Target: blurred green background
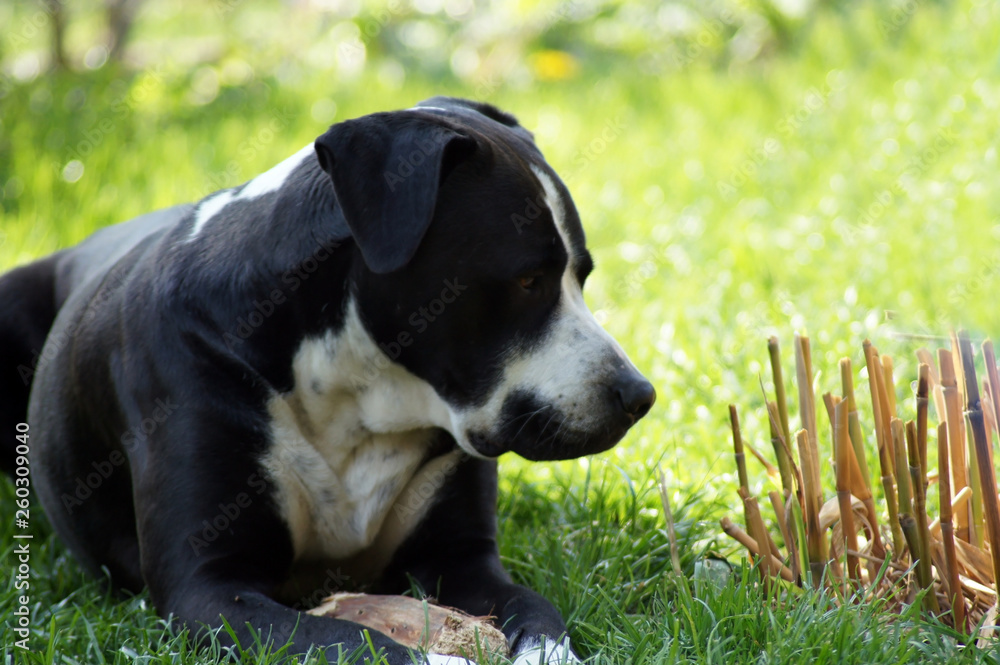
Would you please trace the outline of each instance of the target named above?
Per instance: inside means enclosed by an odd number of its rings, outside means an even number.
[[[98,227],[245,181],[296,151],[337,121],[376,111],[407,107],[437,93],[487,100],[519,116],[575,196],[598,266],[585,294],[593,311],[658,387],[658,405],[615,450],[592,459],[530,467],[514,458],[502,461],[507,485],[559,493],[598,473],[611,478],[611,511],[655,529],[659,522],[653,470],[661,462],[675,501],[698,503],[694,521],[714,520],[737,501],[727,428],[727,403],[739,403],[748,438],[767,449],[758,374],[770,391],[765,339],[775,333],[784,343],[789,374],[793,331],[811,334],[819,394],[840,386],[835,362],[846,354],[859,363],[865,337],[896,359],[902,412],[910,414],[914,349],[963,326],[979,338],[1000,331],[1000,180],[997,149],[1000,85],[1000,8],[996,2],[763,0],[696,2],[414,0],[409,2],[211,0],[200,4],[152,0],[144,2],[8,2],[0,5],[0,268],[8,268],[78,241]],[[509,537],[527,542],[535,519],[511,506]],[[755,489],[772,489],[773,481],[750,463]],[[697,533],[702,546],[719,546],[711,525]],[[624,507],[632,494],[643,509],[629,517]]]
[[[332,122],[379,110],[405,107],[439,92],[487,100],[519,116],[575,195],[599,266],[586,294],[592,309],[656,383],[660,399],[652,415],[606,459],[641,471],[666,454],[666,466],[684,482],[728,480],[729,464],[714,465],[726,448],[726,403],[759,404],[757,382],[768,334],[779,334],[789,349],[792,331],[811,332],[821,373],[869,337],[910,376],[910,344],[892,334],[941,335],[962,325],[979,334],[1000,330],[1000,316],[993,304],[1000,276],[1000,201],[996,144],[1000,78],[1000,12],[995,2],[811,2],[804,0],[717,2],[479,2],[468,0],[397,2],[215,0],[204,5],[152,0],[111,4],[111,16],[99,3],[67,2],[58,16],[50,3],[20,2],[0,4],[0,24],[7,26],[0,47],[0,184],[2,192],[0,267],[10,267],[82,239],[96,228],[247,180],[311,141]],[[116,38],[108,29],[123,12],[133,12],[129,31]],[[63,24],[63,68],[53,54],[53,25]],[[747,412],[749,431],[760,424]]]

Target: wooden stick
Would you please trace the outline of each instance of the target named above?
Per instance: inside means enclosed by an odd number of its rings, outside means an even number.
[[[894,370],[892,357],[884,355],[880,357],[882,369],[882,378],[888,399],[887,402],[889,408],[890,416],[895,418],[897,410],[895,383],[893,373]]]
[[[1000,372],[998,369],[993,343],[988,339],[983,342],[982,347],[987,377],[987,380],[990,386],[991,400],[991,404],[993,408],[994,421],[995,425],[1000,423]],[[998,435],[1000,435],[1000,429],[998,429]]]
[[[743,501],[747,525],[750,534],[759,544],[762,539],[766,541],[770,553],[780,560],[782,559],[782,554],[771,536],[769,531],[764,524],[759,508],[759,503],[755,496],[751,495],[745,488],[739,488],[738,493]],[[760,527],[759,531],[754,524],[755,520],[760,520]],[[751,507],[748,508],[747,504],[749,499],[752,499]],[[754,510],[757,514],[755,518],[749,513]]]
[[[955,623],[955,629],[967,634],[965,602],[959,578],[958,562],[952,520],[952,502],[949,466],[950,458],[948,437],[949,427],[946,421],[938,426],[938,433],[939,497],[941,534],[947,567],[946,576],[949,599]]]
[[[769,476],[775,478],[779,476],[779,469],[776,467],[765,457],[748,441],[742,441],[745,450],[749,450],[752,455],[764,466]]]
[[[996,478],[990,463],[989,441],[986,437],[978,386],[975,370],[972,346],[967,333],[963,332],[961,336],[961,354],[964,374],[966,379],[967,411],[973,434],[984,505],[987,536],[989,542],[992,546],[991,550],[993,566],[994,585],[1000,584],[1000,500],[998,500]]]
[[[930,371],[929,378],[929,394],[933,396],[938,422],[945,422],[946,418],[946,408],[944,402],[943,395],[940,391],[940,379],[934,358],[930,351],[925,348],[919,348],[916,353],[920,362],[928,365]]]
[[[792,463],[788,442],[781,433],[779,421],[780,417],[779,408],[776,402],[768,401],[766,404],[769,417],[769,428],[772,446],[778,461],[778,472],[780,476],[783,490],[787,493],[794,493],[793,477],[791,469]]]
[[[938,357],[941,374],[941,383],[946,409],[946,422],[948,426],[948,437],[950,457],[949,463],[951,472],[950,485],[956,493],[968,485],[965,455],[965,436],[960,401],[955,370],[954,359],[950,351],[939,348]],[[967,510],[957,510],[954,516],[956,523],[956,534],[961,540],[969,541],[969,516]],[[939,474],[942,467],[939,462]]]
[[[734,523],[727,516],[720,519],[720,525],[726,534],[741,544],[755,557],[760,557],[760,550],[756,541]],[[777,574],[783,579],[789,582],[793,582],[794,578],[791,571],[772,555],[767,558],[768,570]]]
[[[789,424],[789,419],[786,393],[783,378],[783,374],[780,359],[780,350],[778,338],[775,335],[768,339],[768,349],[776,397],[776,403],[778,411],[781,432],[786,443],[791,442],[791,432]]]
[[[848,406],[849,432],[854,455],[864,487],[864,492],[859,494],[855,490],[855,496],[862,500],[868,514],[868,519],[873,532],[869,535],[873,555],[880,558],[885,559],[885,548],[882,542],[871,486],[871,476],[866,457],[865,444],[856,403],[851,360],[843,357],[839,363],[843,393]]]
[[[738,472],[739,486],[745,488],[749,489],[747,471],[743,444],[739,420],[735,404],[730,404],[729,409],[734,450],[734,455]]]
[[[883,383],[877,379],[881,375],[878,370],[879,364],[876,360],[877,353],[870,341],[866,339],[864,346],[873,411],[878,448],[882,482],[893,541],[893,556],[897,557],[901,554],[904,540],[902,530],[899,523],[897,497],[895,489],[891,435],[889,422],[883,422],[884,411],[881,406],[881,398],[879,387]]]
[[[792,572],[795,579],[799,578],[799,563],[796,543],[788,527],[786,511],[784,506],[782,494],[777,491],[773,490],[768,492],[768,497],[771,503],[783,540],[788,551],[788,559],[791,565]]]
[[[849,405],[846,401],[842,401],[834,407],[834,455],[836,462],[836,486],[841,518],[841,530],[845,538],[844,546],[845,552],[858,550],[857,534],[855,529],[850,487],[850,463],[849,458],[853,453],[850,442],[848,413]],[[859,558],[853,555],[846,554],[848,577],[857,583],[861,580]]]
[[[976,452],[973,427],[969,418],[970,414],[966,411],[965,420],[968,425],[965,429],[968,452],[968,462],[969,486],[971,490],[969,528],[969,542],[982,550],[984,546],[985,525],[983,488],[979,471],[979,458]],[[983,423],[985,432],[985,418]],[[978,385],[976,392],[978,396]]]
[[[907,458],[912,490],[914,529],[914,542],[911,547],[916,563],[916,575],[919,586],[923,589],[932,589],[934,580],[933,576],[931,552],[923,480],[921,474],[917,427],[913,420],[906,423]],[[937,614],[940,610],[935,593],[932,590],[924,594],[923,601],[924,609]]]
[[[808,430],[798,430],[796,437],[803,471],[805,506],[806,547],[812,583],[817,588],[822,584],[823,576],[827,562],[827,546],[825,535],[820,527],[819,512],[822,505],[822,488],[818,484],[818,475],[806,471],[815,467],[814,459],[817,453],[812,447]]]
[[[799,394],[799,408],[802,427],[809,434],[811,449],[818,452],[818,433],[815,403],[815,396],[812,385],[811,356],[809,338],[805,336],[796,335],[795,340],[797,383]],[[818,484],[819,479],[818,456],[817,454],[808,469],[814,483]],[[806,466],[803,461],[802,465],[804,475],[806,472]]]

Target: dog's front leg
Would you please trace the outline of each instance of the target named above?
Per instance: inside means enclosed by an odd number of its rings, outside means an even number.
[[[495,462],[466,457],[449,474],[448,480],[433,499],[434,504],[418,529],[400,549],[385,576],[382,592],[397,593],[409,586],[409,579],[417,580],[425,590],[437,596],[439,602],[477,616],[494,616],[507,638],[515,665],[551,665],[581,662],[570,645],[564,620],[552,603],[536,592],[513,582],[501,564],[496,539],[496,510],[497,482]]]

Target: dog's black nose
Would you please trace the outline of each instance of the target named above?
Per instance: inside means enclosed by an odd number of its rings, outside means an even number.
[[[633,370],[619,380],[613,389],[621,407],[633,418],[633,422],[637,421],[647,414],[654,403],[656,396],[655,390],[651,383],[642,376]]]

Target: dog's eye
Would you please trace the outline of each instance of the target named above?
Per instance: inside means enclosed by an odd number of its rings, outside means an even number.
[[[538,283],[539,279],[539,275],[533,275],[525,275],[518,278],[517,281],[519,286],[526,291],[530,291],[534,289]]]

